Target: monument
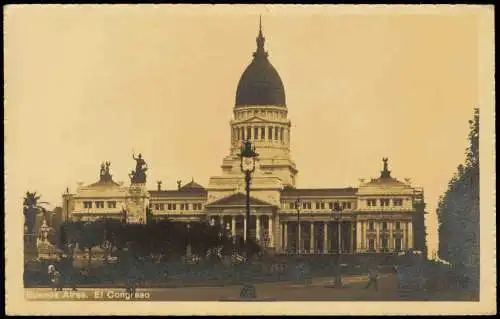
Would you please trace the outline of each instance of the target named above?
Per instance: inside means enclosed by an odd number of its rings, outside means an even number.
[[[136,162],[136,167],[129,175],[131,182],[129,190],[130,195],[126,201],[127,212],[126,213],[127,223],[140,223],[142,224],[147,222],[147,210],[149,203],[149,193],[146,186],[146,172],[148,168],[147,164],[140,153],[139,153],[137,157],[132,153],[132,157]]]

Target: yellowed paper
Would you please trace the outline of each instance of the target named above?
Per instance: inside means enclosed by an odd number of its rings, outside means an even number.
[[[5,211],[6,309],[8,314],[162,314],[489,314],[495,312],[496,288],[494,130],[494,35],[492,6],[440,6],[169,5],[9,5],[4,10],[5,98]],[[66,215],[64,192],[78,194],[79,186],[90,185],[106,175],[98,170],[109,161],[113,182],[129,191],[131,169],[140,170],[136,157],[141,152],[147,165],[144,193],[150,202],[127,202],[125,209],[138,209],[134,222],[145,222],[139,206],[154,208],[155,189],[174,191],[190,182],[205,186],[208,195],[198,204],[205,206],[217,200],[245,192],[244,179],[235,156],[249,122],[263,164],[252,175],[256,201],[251,204],[258,214],[261,201],[278,220],[258,219],[276,234],[267,240],[278,249],[290,249],[294,239],[284,237],[282,222],[295,222],[295,210],[288,205],[300,197],[303,225],[313,222],[303,237],[305,258],[326,253],[336,239],[319,240],[334,220],[328,206],[334,197],[345,203],[345,215],[366,209],[360,186],[382,176],[384,169],[393,178],[425,193],[427,258],[436,259],[439,254],[437,206],[459,164],[464,162],[468,131],[474,108],[480,109],[480,301],[403,301],[383,282],[393,274],[380,278],[382,292],[372,293],[345,276],[351,288],[338,292],[324,287],[325,277],[314,278],[308,287],[277,283],[256,284],[259,296],[269,297],[273,302],[219,302],[239,295],[242,285],[188,288],[141,288],[142,295],[134,300],[115,301],[121,289],[89,287],[56,299],[49,288],[23,288],[23,199],[28,191],[39,193],[50,209]],[[281,104],[249,109],[252,113],[237,113],[238,104],[253,104],[238,95],[238,83],[259,48],[259,18],[264,51],[283,84],[283,98],[274,86],[269,100]],[[343,250],[352,254],[370,249],[369,237],[364,237],[360,220],[348,218],[355,230]],[[305,190],[324,190],[324,197],[303,191],[268,191],[277,185]],[[384,213],[397,228],[399,207]],[[417,245],[411,241],[397,243],[393,235],[389,247]],[[343,195],[325,190],[353,188],[357,191]],[[177,214],[175,218],[185,221],[197,214]],[[221,225],[231,228],[232,219],[221,219]],[[208,216],[216,216],[216,204]],[[39,241],[41,237],[39,217],[37,227]],[[368,216],[363,225],[371,228]],[[245,211],[242,203],[237,214]]]

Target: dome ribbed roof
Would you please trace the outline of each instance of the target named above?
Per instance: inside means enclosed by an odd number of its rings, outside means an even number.
[[[262,30],[260,27],[257,39],[257,50],[253,55],[254,57],[250,65],[246,68],[241,77],[237,87],[235,107],[250,105],[270,105],[286,107],[286,103],[284,87],[281,79],[278,73],[268,59],[268,55],[264,48],[265,39],[262,34]]]

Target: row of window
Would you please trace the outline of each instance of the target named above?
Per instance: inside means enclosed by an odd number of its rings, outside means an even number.
[[[373,221],[369,221],[368,224],[368,230],[373,231],[375,230],[375,222]],[[397,221],[399,222],[395,222],[395,230],[401,230],[401,222]],[[388,223],[384,221],[384,222],[380,223],[382,224],[382,230],[387,230],[388,228]]]
[[[352,207],[352,202],[327,202],[329,203],[321,202],[315,202],[314,205],[315,209],[325,209],[327,208],[331,210],[335,207],[337,209],[351,209]],[[297,205],[297,203],[295,202],[290,202],[289,204],[289,208],[292,209],[296,209],[300,207],[303,209],[312,209],[313,206],[311,202],[300,202],[302,203]],[[338,205],[338,207],[335,206]]]
[[[265,126],[259,127],[253,127],[250,126],[246,127],[241,127],[233,128],[233,140],[247,140],[245,139],[254,140],[266,140],[266,130],[267,132],[267,140],[278,140],[283,141],[285,140],[284,135],[284,127],[275,127],[271,126],[267,127],[267,131]]]
[[[177,210],[177,203],[166,203],[168,204],[162,203],[158,203],[154,204],[154,210],[165,210]],[[180,203],[179,205],[179,209],[182,210],[190,210],[190,206],[192,210],[201,210],[202,208],[202,204],[200,203],[191,203],[193,204],[185,203]],[[153,208],[153,204],[149,204],[151,209]]]
[[[264,110],[248,110],[250,111],[239,112],[235,115],[235,119],[240,120],[251,118],[255,116],[258,116],[263,117],[269,119],[286,119],[286,113],[282,112],[274,111],[267,111],[267,117],[266,115],[266,111]]]
[[[377,206],[377,201],[379,201],[381,207],[385,207],[390,206],[391,199],[383,198],[383,199],[376,200],[378,199],[367,199],[367,206],[373,207],[371,206]],[[393,199],[392,200],[393,206],[402,206],[403,204],[403,199],[399,198],[395,198]]]
[[[388,249],[388,239],[386,238],[381,238],[380,243],[380,247],[383,251],[384,250]],[[399,252],[402,248],[402,241],[400,238],[396,238],[394,243],[395,245],[394,249]],[[369,239],[368,243],[368,247],[369,251],[375,251],[375,239]]]
[[[104,208],[105,206],[104,201],[94,201],[96,202],[88,201],[83,201],[83,204],[84,208],[92,208],[93,206],[96,208]],[[107,208],[116,208],[117,202],[115,201],[107,201]]]

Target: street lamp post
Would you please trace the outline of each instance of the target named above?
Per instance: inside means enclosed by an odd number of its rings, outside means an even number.
[[[297,255],[301,254],[300,253],[301,239],[301,233],[300,214],[300,207],[301,201],[300,203],[300,198],[297,198],[295,202],[295,204],[297,212],[297,238]]]
[[[250,237],[250,189],[251,175],[255,170],[255,165],[256,159],[258,155],[255,151],[255,146],[252,147],[250,140],[245,140],[241,148],[241,152],[239,155],[241,161],[240,166],[241,171],[245,174],[246,203],[246,222],[247,226],[245,232],[245,236],[246,256],[247,262],[250,257],[248,245]]]
[[[250,189],[251,175],[255,170],[255,164],[258,153],[255,152],[255,146],[252,147],[251,141],[248,139],[243,142],[241,148],[241,152],[239,155],[241,161],[240,166],[241,171],[245,174],[246,198],[246,224],[247,226],[245,232],[245,251],[246,263],[250,265],[250,249],[249,245],[250,233]],[[255,286],[250,283],[245,284],[240,293],[240,297],[247,298],[256,298],[256,293]]]
[[[340,259],[342,251],[342,246],[341,242],[342,242],[341,230],[342,210],[342,206],[337,202],[336,201],[333,205],[332,212],[332,217],[337,221],[338,233],[338,239],[337,260],[337,271],[336,278],[335,282],[337,287],[341,287],[343,286],[342,282],[340,262]]]

